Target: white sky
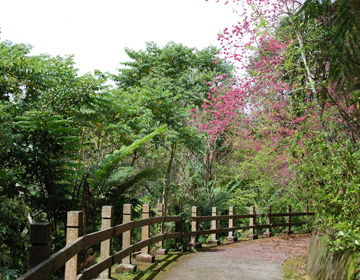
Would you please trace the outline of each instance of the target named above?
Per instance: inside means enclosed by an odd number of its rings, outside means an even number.
[[[225,27],[230,27],[239,20],[236,14],[231,12],[233,8],[240,8],[231,2],[227,5],[213,1],[199,0],[105,0],[101,1],[87,0],[64,0],[60,1],[48,0],[0,0],[0,14],[1,40],[8,40],[18,43],[30,44],[34,46],[32,54],[48,53],[54,56],[58,55],[75,54],[76,67],[80,69],[79,74],[97,69],[116,73],[116,68],[120,67],[119,62],[124,62],[129,60],[124,51],[125,46],[136,50],[145,48],[145,42],[152,41],[163,47],[169,41],[200,49],[210,45],[220,46],[217,40],[217,33]]]

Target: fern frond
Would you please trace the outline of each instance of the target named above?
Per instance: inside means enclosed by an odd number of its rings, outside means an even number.
[[[107,156],[104,161],[107,162],[103,167],[102,169],[96,171],[95,174],[96,177],[102,184],[103,185],[109,177],[116,167],[118,163],[122,160],[128,155],[145,143],[150,140],[158,134],[162,133],[166,128],[166,126],[164,125],[157,129],[157,130],[141,139],[134,141],[131,145],[127,146],[122,146],[119,150],[115,150],[112,154]]]
[[[109,201],[110,199],[111,204],[114,204],[118,198],[119,197],[127,191],[131,186],[157,174],[159,169],[157,168],[150,168],[143,170],[132,177],[120,183],[114,184],[111,189],[109,196]]]

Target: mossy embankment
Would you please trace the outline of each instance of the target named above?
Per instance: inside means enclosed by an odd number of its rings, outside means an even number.
[[[349,280],[360,279],[359,269],[360,261],[360,256],[359,252],[352,251],[348,251],[340,253],[332,253],[321,235],[314,235],[311,240],[307,261],[306,270],[310,280]]]

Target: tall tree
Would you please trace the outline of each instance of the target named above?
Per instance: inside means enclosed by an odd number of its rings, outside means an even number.
[[[193,152],[198,153],[203,145],[201,140],[195,133],[195,129],[189,124],[189,110],[193,108],[201,108],[204,98],[206,101],[208,88],[206,81],[214,79],[217,75],[230,74],[231,67],[222,61],[217,64],[213,63],[217,51],[213,46],[199,50],[170,42],[165,47],[161,48],[152,42],[148,42],[145,50],[136,51],[128,49],[125,50],[132,61],[123,63],[127,68],[119,69],[119,75],[113,77],[118,87],[118,91],[123,92],[124,99],[128,99],[133,102],[137,112],[141,111],[149,116],[148,122],[142,122],[140,126],[134,126],[134,122],[129,123],[137,133],[143,130],[147,130],[158,123],[167,125],[168,129],[163,138],[158,138],[157,144],[162,146],[169,152],[164,167],[162,199],[167,204],[168,189],[171,183],[171,176],[173,165],[178,153],[185,147]],[[136,113],[131,119],[139,117]]]

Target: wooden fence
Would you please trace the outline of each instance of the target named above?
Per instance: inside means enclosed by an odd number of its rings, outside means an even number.
[[[163,204],[157,204],[157,217],[150,218],[150,204],[143,205],[143,220],[132,221],[132,204],[125,204],[123,214],[123,224],[111,227],[113,212],[112,206],[104,206],[102,210],[102,230],[97,232],[81,236],[82,228],[82,211],[68,211],[67,223],[66,247],[49,257],[50,225],[47,223],[36,223],[31,225],[30,232],[30,240],[31,246],[29,252],[29,271],[17,279],[19,280],[46,279],[65,265],[65,280],[93,279],[100,275],[101,278],[111,278],[111,266],[118,263],[129,264],[131,261],[130,257],[132,253],[140,251],[147,254],[151,245],[156,243],[161,247],[163,240],[186,237],[191,237],[190,245],[197,246],[197,236],[212,234],[212,242],[217,242],[216,234],[228,232],[228,240],[234,240],[234,230],[247,229],[251,230],[250,238],[255,240],[258,236],[256,230],[266,228],[266,236],[272,236],[271,228],[278,227],[286,227],[285,232],[292,233],[290,227],[306,224],[306,222],[291,222],[291,217],[298,216],[309,216],[315,214],[307,211],[309,207],[305,207],[305,211],[300,213],[291,213],[291,205],[287,205],[287,213],[271,213],[271,207],[268,207],[266,214],[256,214],[254,207],[250,207],[250,213],[243,215],[234,215],[234,207],[229,207],[229,215],[218,216],[216,207],[212,207],[212,216],[198,217],[198,207],[192,207],[191,232],[185,232],[164,233],[164,223],[175,222],[177,231],[181,228],[183,221],[182,217],[172,216],[163,216]],[[100,261],[96,264],[80,272],[80,260],[78,254],[84,250],[101,242]],[[123,246],[122,250],[113,254],[111,252],[111,246],[112,238],[122,234]],[[131,230],[142,227],[142,241],[131,245]],[[150,225],[161,223],[159,235],[150,237]],[[234,219],[250,219],[249,226],[234,226]],[[211,220],[211,229],[198,231],[199,223]],[[286,223],[271,223],[271,217],[286,217]],[[228,228],[218,228],[218,220],[229,220]],[[257,223],[258,218],[266,217],[266,224],[261,225]]]

